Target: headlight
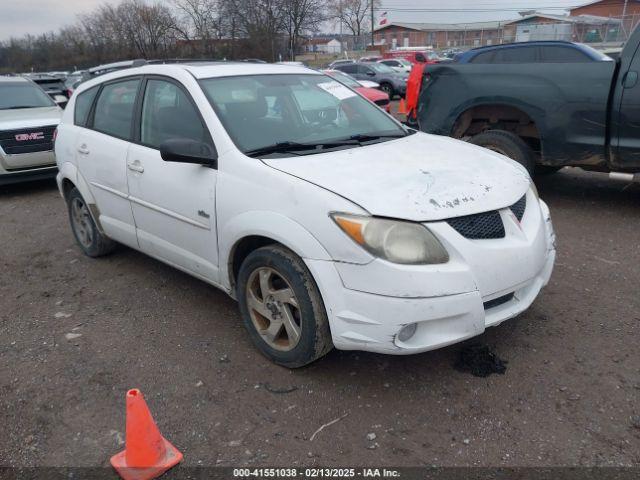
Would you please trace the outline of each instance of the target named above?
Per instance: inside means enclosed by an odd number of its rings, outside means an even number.
[[[411,222],[387,220],[364,216],[335,213],[330,215],[336,223],[350,238],[368,251],[373,255],[397,264],[439,264],[448,262],[449,255],[437,238],[423,225]]]

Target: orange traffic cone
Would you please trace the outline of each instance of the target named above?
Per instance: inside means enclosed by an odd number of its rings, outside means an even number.
[[[150,480],[159,476],[182,460],[184,455],[162,436],[153,419],[141,392],[137,389],[130,389],[126,395],[126,437],[125,450],[113,456],[110,461],[112,465],[124,480]]]
[[[397,114],[398,113],[400,115],[406,115],[408,112],[406,108],[405,98],[401,98],[400,101]]]

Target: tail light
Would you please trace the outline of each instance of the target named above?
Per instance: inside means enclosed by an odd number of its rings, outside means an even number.
[[[54,146],[56,141],[58,132],[58,128],[56,127],[54,130],[52,138],[52,142]]]
[[[69,98],[70,99],[72,95],[73,91],[72,89],[67,89],[67,98]]]

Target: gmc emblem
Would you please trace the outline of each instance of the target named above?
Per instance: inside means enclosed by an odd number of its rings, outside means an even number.
[[[28,133],[15,135],[15,138],[17,142],[36,140],[44,140],[44,132],[35,132],[31,133]]]

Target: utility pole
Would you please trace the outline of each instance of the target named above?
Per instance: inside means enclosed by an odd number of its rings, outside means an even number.
[[[371,0],[371,45],[372,47],[375,45],[374,38],[374,4],[375,0]]]

